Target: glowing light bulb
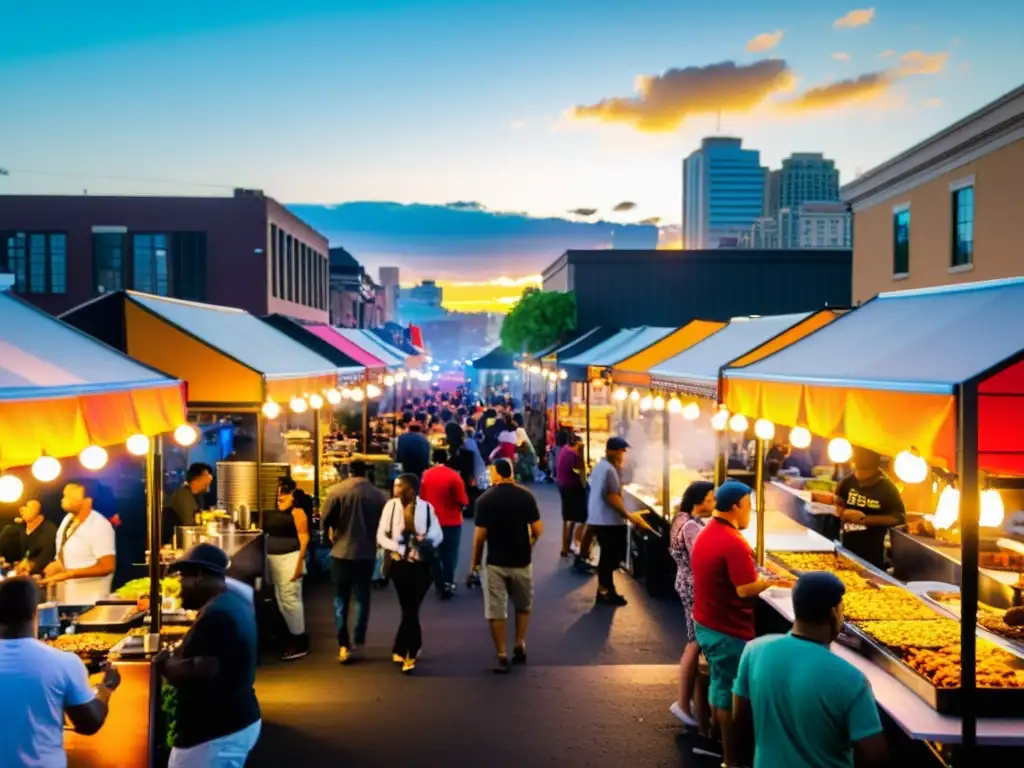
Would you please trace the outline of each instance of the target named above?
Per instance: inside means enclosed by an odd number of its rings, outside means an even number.
[[[642,411],[647,411],[651,409],[653,405],[653,397],[648,394],[640,400],[639,406]]]
[[[756,436],[762,440],[772,440],[775,435],[775,424],[769,420],[761,418],[755,421],[754,430]]]
[[[832,439],[828,445],[828,455],[831,461],[838,464],[842,464],[848,462],[852,456],[852,446],[847,439],[841,437]]]
[[[393,386],[396,382],[396,378],[391,375],[386,375],[383,380],[384,385],[389,388]]]
[[[292,411],[298,414],[303,413],[308,410],[309,405],[305,398],[296,396],[291,399],[289,406]]]
[[[790,430],[789,441],[792,446],[799,449],[803,449],[809,447],[812,440],[812,436],[810,432],[807,428],[798,426]]]
[[[404,381],[407,376],[405,371],[398,371],[395,375],[395,379],[396,383],[400,383]]]
[[[195,443],[198,439],[199,434],[196,428],[189,424],[183,424],[174,430],[174,440],[181,446],[186,447]]]
[[[541,372],[540,366],[536,365],[531,365],[528,369],[530,374],[537,374]]]
[[[341,397],[346,400],[351,399],[353,391],[351,388],[345,387],[340,392]]]
[[[92,445],[87,447],[80,452],[79,457],[79,461],[84,468],[93,471],[101,469],[105,466],[108,460],[108,454],[106,450],[99,446]]]
[[[4,475],[0,477],[0,503],[4,503],[9,504],[17,502],[21,497],[24,491],[24,485],[21,479],[13,475]]]
[[[33,464],[31,470],[34,477],[41,482],[49,482],[56,479],[61,474],[61,464],[56,458],[44,455],[37,459]]]
[[[734,414],[729,419],[728,426],[731,431],[738,433],[745,433],[749,425],[747,418],[742,414]]]
[[[997,527],[1002,525],[1005,513],[1003,501],[997,489],[987,489],[981,492],[979,525],[985,527]]]
[[[635,389],[630,392],[629,397],[632,402],[639,402],[641,398],[640,393]]]
[[[568,378],[568,374],[566,370],[565,371],[564,369],[559,371],[558,376],[561,380],[564,380]]]
[[[894,462],[894,471],[898,478],[908,484],[915,484],[924,482],[930,473],[928,463],[914,448],[897,453]]]
[[[698,419],[701,413],[699,404],[695,401],[691,401],[684,406],[682,410],[683,418],[689,421],[693,421]]]
[[[327,402],[333,405],[340,403],[342,396],[340,390],[333,388],[326,391],[326,398]]]
[[[269,419],[275,419],[280,413],[280,406],[272,400],[266,401],[261,408],[263,415]]]
[[[629,394],[625,388],[620,387],[615,390],[614,395],[614,399],[619,402],[622,402],[626,400]]]
[[[668,413],[677,414],[682,413],[683,409],[682,401],[677,397],[674,396],[669,399],[667,406]]]
[[[146,435],[140,434],[136,434],[129,437],[126,443],[126,448],[131,455],[142,456],[148,453],[150,446],[150,440]]]
[[[729,412],[725,409],[720,409],[711,418],[710,422],[713,429],[717,431],[724,431],[728,425],[729,419]]]
[[[659,395],[654,398],[653,402],[653,406],[656,411],[664,411],[666,407],[666,402],[663,396]]]
[[[381,389],[377,386],[371,383],[367,385],[366,390],[366,396],[372,399],[378,397],[381,393]]]
[[[362,402],[364,398],[364,393],[362,389],[359,388],[351,390],[351,399],[355,402]]]
[[[309,396],[309,406],[314,409],[318,409],[322,407],[324,403],[324,400],[322,396],[315,393]]]

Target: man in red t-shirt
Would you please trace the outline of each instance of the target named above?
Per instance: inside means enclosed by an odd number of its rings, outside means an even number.
[[[751,548],[740,532],[749,525],[751,509],[751,487],[730,479],[715,491],[716,507],[711,520],[694,542],[691,558],[694,592],[693,616],[697,640],[708,663],[710,674],[709,700],[720,728],[724,749],[724,765],[735,766],[730,750],[732,691],[744,645],[755,637],[753,599],[775,582],[760,577]]]
[[[448,452],[444,449],[435,449],[433,456],[434,466],[424,472],[421,482],[419,496],[433,506],[443,531],[443,540],[437,551],[437,557],[434,562],[434,579],[439,596],[443,599],[450,599],[455,591],[455,572],[458,562],[462,534],[463,512],[469,501],[464,481],[459,473],[448,465]]]

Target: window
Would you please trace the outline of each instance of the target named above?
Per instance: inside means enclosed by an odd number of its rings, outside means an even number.
[[[893,227],[893,275],[905,275],[909,273],[910,215],[909,207],[894,210]]]
[[[973,185],[959,187],[952,192],[952,250],[951,267],[958,267],[973,265],[973,229],[974,207],[974,189]]]
[[[26,291],[27,279],[27,236],[24,232],[10,235],[7,239],[7,270],[15,276],[15,291],[22,292]]]
[[[46,283],[47,261],[47,236],[43,234],[30,234],[29,239],[29,246],[28,289],[30,293],[46,293],[47,287]]]
[[[283,299],[285,295],[287,282],[285,254],[285,235],[284,231],[278,228],[277,233],[276,258],[277,266],[278,291],[277,297]]]
[[[66,263],[66,234],[49,234],[50,291],[54,294],[65,294],[67,290]]]
[[[193,301],[206,301],[206,232],[178,232],[170,235],[170,248],[167,254],[168,294],[178,298]],[[158,259],[157,265],[159,274],[160,264]]]
[[[286,252],[287,274],[288,279],[285,299],[289,301],[294,301],[295,297],[296,275],[294,254],[293,251],[293,239],[291,235],[286,235]]]
[[[298,270],[299,272],[298,295],[296,299],[299,303],[304,305],[307,303],[308,285],[307,254],[307,246],[302,242],[297,243],[298,249]]]
[[[269,256],[272,282],[272,297],[280,297],[280,281],[277,258],[277,247],[278,229],[276,225],[272,223],[269,241],[268,256]]]
[[[168,264],[169,236],[164,234],[135,234],[133,238],[133,266],[132,285],[135,290],[162,296],[172,296]]]
[[[101,294],[107,292],[120,291],[123,287],[123,256],[125,235],[121,233],[104,233],[93,233],[93,260],[96,291]]]
[[[63,294],[67,291],[66,268],[66,235],[62,233],[43,233],[10,232],[0,235],[0,270],[6,269],[15,276],[14,288],[16,292],[39,294],[54,293]]]

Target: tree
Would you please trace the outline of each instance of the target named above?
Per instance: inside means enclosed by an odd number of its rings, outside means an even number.
[[[536,288],[528,288],[505,317],[501,329],[501,340],[504,347],[514,353],[527,352],[536,352],[561,340],[576,327],[576,310],[575,299],[573,293],[553,292],[543,292]]]

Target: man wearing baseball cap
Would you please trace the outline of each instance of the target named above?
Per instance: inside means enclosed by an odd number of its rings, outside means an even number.
[[[697,641],[708,663],[710,672],[709,703],[722,734],[725,766],[739,765],[731,753],[732,691],[744,645],[755,637],[753,598],[777,582],[759,576],[752,550],[740,532],[749,525],[751,509],[751,487],[729,479],[716,490],[713,517],[695,542],[691,556],[694,592],[693,616]]]
[[[829,647],[842,630],[844,584],[832,573],[811,571],[799,577],[792,594],[795,620],[792,631],[785,635],[769,635],[750,642],[744,649],[733,691],[735,755],[742,751],[742,745],[754,744],[754,768],[781,766],[788,768],[848,768],[852,766],[881,766],[887,763],[886,742],[870,685],[861,671],[830,652]]]
[[[627,545],[626,528],[627,521],[645,529],[652,530],[640,513],[628,511],[621,495],[621,481],[619,473],[624,463],[629,444],[621,437],[612,437],[607,442],[605,455],[595,466],[591,474],[588,498],[587,521],[588,530],[592,531],[598,542],[600,554],[597,570],[598,580],[596,603],[615,606],[624,606],[628,601],[616,591],[613,574],[625,558]]]
[[[161,674],[178,692],[177,736],[170,755],[169,768],[185,768],[240,764],[238,758],[249,753],[257,741],[261,726],[261,713],[254,689],[257,646],[257,632],[253,608],[241,593],[228,588],[225,580],[230,561],[225,552],[212,544],[204,543],[195,546],[168,570],[180,573],[182,607],[199,612],[197,620],[185,637],[181,646],[163,666]]]

